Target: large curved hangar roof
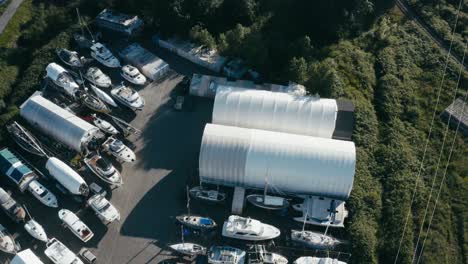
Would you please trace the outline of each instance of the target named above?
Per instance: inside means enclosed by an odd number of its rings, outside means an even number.
[[[232,186],[263,189],[267,181],[270,188],[289,193],[300,194],[312,194],[347,199],[351,191],[355,172],[356,156],[354,142],[344,141],[284,133],[210,124],[206,124],[202,140],[199,161],[200,179],[204,182]]]
[[[251,89],[236,88],[227,86],[220,85],[217,89],[213,110],[212,123],[217,124],[274,131],[327,138],[331,138],[335,129],[338,108],[335,99],[322,99],[305,96],[296,96],[291,94]]]

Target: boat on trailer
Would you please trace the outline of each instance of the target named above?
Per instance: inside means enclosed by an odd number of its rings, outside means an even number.
[[[201,186],[195,186],[189,190],[190,195],[194,198],[197,199],[216,203],[220,203],[224,201],[226,197],[226,194],[218,191],[219,190],[211,190],[205,189]]]
[[[7,130],[15,142],[24,150],[30,153],[38,156],[45,157],[46,153],[44,152],[38,139],[34,137],[34,135],[25,128],[15,121],[7,126]]]

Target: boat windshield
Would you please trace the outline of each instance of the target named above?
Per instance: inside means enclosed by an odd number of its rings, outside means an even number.
[[[43,190],[43,192],[38,195],[42,198],[44,198],[46,195],[47,197],[48,191],[47,190]]]
[[[117,140],[116,140],[110,144],[110,149],[111,151],[119,153],[120,152],[124,149],[125,146],[124,145],[121,141]]]
[[[110,206],[110,203],[106,203],[105,205],[98,209],[101,213],[106,211],[106,210],[110,208],[111,204]]]
[[[111,169],[111,165],[103,158],[99,158],[96,162],[97,167],[98,167],[103,170],[109,170]]]

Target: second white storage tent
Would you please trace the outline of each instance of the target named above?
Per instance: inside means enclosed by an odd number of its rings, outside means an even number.
[[[323,99],[306,96],[296,96],[291,94],[261,90],[237,88],[228,86],[218,85],[213,110],[212,123],[216,124],[258,129],[327,138],[331,138],[335,129],[335,125],[338,109],[336,100],[332,99]]]
[[[344,199],[348,198],[352,188],[354,178],[356,158],[354,142],[292,134],[211,124],[207,124],[205,128],[200,149],[199,166],[200,178],[202,182],[231,186],[262,189],[267,181],[269,188],[276,189],[282,192],[297,194],[311,194]]]

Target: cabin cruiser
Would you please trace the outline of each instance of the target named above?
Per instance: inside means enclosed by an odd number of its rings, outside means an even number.
[[[69,249],[61,242],[55,238],[51,238],[48,242],[46,246],[47,247],[44,253],[54,264],[84,264],[75,253],[74,253]]]
[[[275,253],[269,252],[266,250],[264,245],[251,245],[248,250],[249,254],[249,264],[287,264],[288,262],[287,258],[279,254]]]
[[[62,88],[63,88],[67,95],[71,96],[71,97],[75,98],[76,94],[76,93],[79,89],[79,85],[75,82],[73,78],[68,71],[67,71],[61,66],[55,63],[51,63],[47,65],[46,70],[47,74],[46,76],[56,85]]]
[[[194,229],[199,229],[203,230],[215,228],[217,225],[214,220],[211,219],[211,218],[192,215],[180,215],[182,216],[177,216],[176,219],[181,224]]]
[[[225,246],[212,246],[209,251],[208,256],[208,263],[215,264],[244,264],[245,260],[246,252],[242,250],[233,247]]]
[[[330,249],[336,246],[341,243],[338,239],[317,232],[307,231],[291,230],[291,241],[302,244],[308,247],[319,249]]]
[[[135,153],[129,148],[125,145],[124,146],[123,142],[111,136],[102,144],[103,150],[109,153],[115,157],[120,162],[134,162],[136,159]]]
[[[61,61],[69,66],[74,67],[80,68],[84,66],[82,60],[76,51],[71,51],[67,49],[61,48],[62,49],[57,49],[56,52]]]
[[[205,254],[206,250],[204,247],[197,244],[191,243],[178,243],[180,244],[176,244],[170,245],[170,248],[179,253],[191,256],[197,255],[201,255]]]
[[[43,150],[39,141],[34,137],[32,133],[15,121],[14,122],[6,126],[7,130],[10,134],[15,142],[24,150],[30,153],[38,156],[45,157],[46,155]]]
[[[95,114],[92,115],[93,119],[93,124],[97,127],[102,131],[106,133],[111,135],[115,135],[119,133],[119,132],[115,127],[105,120],[100,118]]]
[[[327,258],[309,257],[300,257],[294,261],[294,264],[346,264],[346,262],[339,261],[338,259]]]
[[[225,194],[216,190],[208,190],[204,189],[200,186],[197,186],[190,189],[189,192],[191,196],[197,199],[212,202],[222,202],[225,200],[226,196]]]
[[[9,254],[15,254],[20,250],[20,246],[16,242],[14,238],[7,230],[4,226],[0,224],[0,251],[2,251]]]
[[[57,208],[58,206],[58,202],[56,196],[51,192],[44,186],[39,182],[36,180],[34,180],[29,183],[28,188],[31,194],[43,204],[49,207]]]
[[[100,63],[107,67],[114,68],[120,67],[121,66],[119,60],[111,53],[109,49],[102,44],[100,43],[96,43],[90,47],[91,51],[91,56],[95,59]]]
[[[26,216],[26,213],[23,207],[18,203],[2,188],[0,188],[0,205],[3,211],[14,221],[18,223],[24,221]]]
[[[87,166],[93,173],[104,181],[114,186],[119,186],[123,184],[122,178],[120,174],[116,168],[112,164],[97,153],[92,153],[86,157],[85,156],[84,162]]]
[[[224,222],[222,233],[223,236],[233,238],[245,240],[258,241],[272,239],[277,238],[280,234],[280,230],[275,227],[250,218],[246,218],[239,216],[235,215],[231,215],[228,220]]]
[[[48,237],[43,227],[37,222],[33,219],[30,219],[24,226],[24,228],[32,237],[36,239],[44,242],[47,243],[48,239]]]
[[[87,203],[95,213],[97,216],[104,224],[108,224],[114,221],[120,221],[120,214],[116,208],[105,198],[103,194],[96,194],[94,195],[88,199]]]
[[[118,101],[122,104],[128,107],[134,111],[143,109],[145,105],[145,100],[140,96],[138,92],[131,88],[122,84],[111,90],[111,95]]]
[[[61,209],[58,213],[59,218],[70,231],[82,241],[86,243],[87,242],[94,236],[94,234],[88,226],[78,218],[78,216],[69,210],[65,209]]]
[[[84,76],[85,80],[86,79],[93,84],[103,88],[107,88],[111,86],[112,84],[110,77],[103,73],[99,68],[95,67],[89,67]]]
[[[89,93],[85,92],[81,92],[79,96],[81,102],[88,108],[96,112],[103,113],[110,113],[111,109],[102,101],[97,97]]]
[[[92,84],[90,84],[90,86],[93,91],[99,99],[100,99],[107,104],[113,107],[118,107],[118,106],[114,100],[113,101],[112,97],[105,92],[100,89]]]
[[[138,85],[144,85],[146,82],[146,77],[142,74],[141,74],[137,68],[131,65],[124,65],[122,68],[121,75],[123,78],[132,83]]]

